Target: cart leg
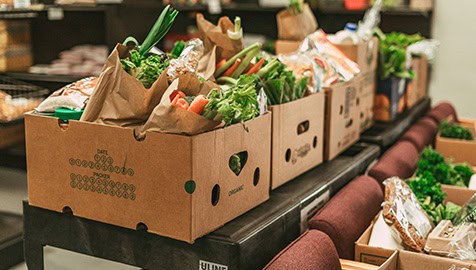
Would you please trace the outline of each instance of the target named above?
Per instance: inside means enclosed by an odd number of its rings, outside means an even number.
[[[43,245],[39,243],[34,243],[29,241],[25,241],[24,244],[25,261],[29,270],[44,270],[44,260]]]

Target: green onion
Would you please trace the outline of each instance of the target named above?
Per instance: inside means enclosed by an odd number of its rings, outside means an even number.
[[[170,5],[167,5],[162,12],[154,25],[146,38],[140,47],[139,51],[141,55],[145,55],[149,53],[152,48],[163,38],[170,29],[175,19],[178,14],[178,11],[173,9]]]

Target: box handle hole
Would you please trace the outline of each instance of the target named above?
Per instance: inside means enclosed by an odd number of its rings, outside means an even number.
[[[58,126],[59,126],[61,130],[66,131],[69,127],[69,120],[66,120],[58,119]]]
[[[314,136],[313,141],[313,148],[316,148],[318,143],[318,139],[317,136]]]
[[[136,230],[139,231],[148,231],[148,227],[145,223],[141,222],[136,225]]]
[[[360,104],[360,98],[357,98],[356,101],[356,105],[359,106]]]
[[[254,186],[257,186],[259,182],[260,178],[260,169],[261,168],[257,167],[254,172],[253,182]]]
[[[286,162],[289,162],[291,158],[291,149],[287,148],[289,149],[286,150],[285,157]]]
[[[69,215],[73,215],[73,210],[68,206],[64,206],[62,210],[62,213],[65,214]]]
[[[236,176],[240,176],[239,175],[243,169],[247,162],[248,157],[248,153],[247,151],[243,151],[232,155],[229,159],[229,168],[233,171]]]
[[[344,109],[343,105],[340,105],[339,114],[340,115],[342,115],[344,110]]]
[[[146,134],[144,133],[143,135],[138,133],[134,128],[133,133],[134,139],[139,142],[143,142],[146,138]]]
[[[220,196],[220,186],[217,184],[213,187],[211,197],[211,202],[213,206],[216,206],[218,204]]]
[[[348,128],[352,126],[353,124],[353,119],[350,119],[346,124],[346,126],[344,127]]]
[[[310,126],[310,122],[307,120],[301,123],[297,126],[297,134],[299,135],[304,133],[308,131]]]

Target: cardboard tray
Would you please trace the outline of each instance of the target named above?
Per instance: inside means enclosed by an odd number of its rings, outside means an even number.
[[[152,234],[128,229],[42,209],[24,203],[26,251],[27,262],[29,266],[40,261],[39,257],[42,252],[42,245],[52,245],[60,248],[132,265],[147,269],[196,269],[201,266],[205,269],[212,266],[230,270],[247,269],[261,269],[278,253],[294,240],[306,229],[308,219],[334,194],[343,186],[365,170],[368,165],[379,156],[379,147],[371,145],[359,144],[354,146],[333,161],[327,162],[273,191],[269,200],[210,234],[197,240],[193,245]],[[110,245],[112,240],[119,244]]]
[[[383,150],[387,149],[397,141],[403,134],[406,130],[410,128],[412,124],[425,114],[431,107],[431,98],[425,98],[412,108],[406,111],[395,121],[391,123],[378,122],[372,127],[366,131],[361,135],[360,141],[379,145]]]
[[[186,136],[148,132],[144,140],[137,140],[132,129],[71,120],[66,126],[56,118],[27,114],[25,118],[26,132],[28,191],[30,204],[58,212],[71,211],[76,215],[129,228],[146,227],[151,232],[190,243],[263,202],[269,198],[271,137],[271,115],[267,114],[247,122],[243,125],[234,125],[194,136]],[[236,153],[247,154],[246,164],[237,176],[229,167],[229,158]]]
[[[469,262],[465,262],[452,259],[448,258],[440,257],[418,253],[406,251],[401,250],[391,256],[384,264],[380,266],[379,270],[413,270],[417,269],[438,270],[447,270],[454,266],[458,269],[465,268],[471,270],[476,269],[476,264]]]
[[[273,118],[272,129],[272,149],[271,184],[271,188],[274,189],[280,186],[323,162],[324,128],[325,106],[325,98],[323,93],[319,92],[295,101],[279,105],[270,106],[270,110]]]
[[[438,133],[436,140],[436,150],[444,156],[444,157],[452,159],[454,163],[468,163],[472,165],[472,166],[476,166],[476,141],[470,141],[440,137]],[[476,137],[476,120],[464,119],[459,119],[461,125],[471,130],[474,136]]]
[[[0,269],[8,269],[13,266],[23,261],[23,221],[22,216],[10,213],[0,212]]]
[[[381,212],[379,212],[370,225],[359,238],[355,243],[355,253],[354,260],[370,264],[377,265],[381,265],[396,251],[388,249],[379,247],[374,247],[368,245],[373,228],[374,224]],[[454,203],[462,205],[471,198],[472,195],[469,189],[455,187],[451,186],[443,185],[442,186],[443,191],[447,193],[447,197],[445,201],[450,201]],[[433,269],[432,267],[427,269]]]

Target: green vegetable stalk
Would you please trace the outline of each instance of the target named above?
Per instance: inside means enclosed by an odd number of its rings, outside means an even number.
[[[261,44],[257,43],[254,44],[246,48],[231,58],[223,65],[218,69],[216,70],[215,74],[215,78],[219,78],[227,69],[233,65],[238,58],[244,57],[248,55],[248,53],[254,54],[255,56],[259,52],[261,48]],[[246,61],[241,61],[243,62],[239,65],[241,66]],[[250,59],[246,64],[245,68],[249,63]]]
[[[164,9],[149,33],[143,43],[139,47],[137,40],[132,37],[128,37],[124,42],[125,46],[131,43],[136,44],[136,48],[130,51],[130,57],[120,60],[124,70],[130,74],[143,84],[145,88],[150,88],[164,70],[168,67],[169,61],[168,57],[165,55],[149,54],[150,50],[161,40],[170,29],[173,22],[178,14],[178,11],[174,10],[169,4]]]

